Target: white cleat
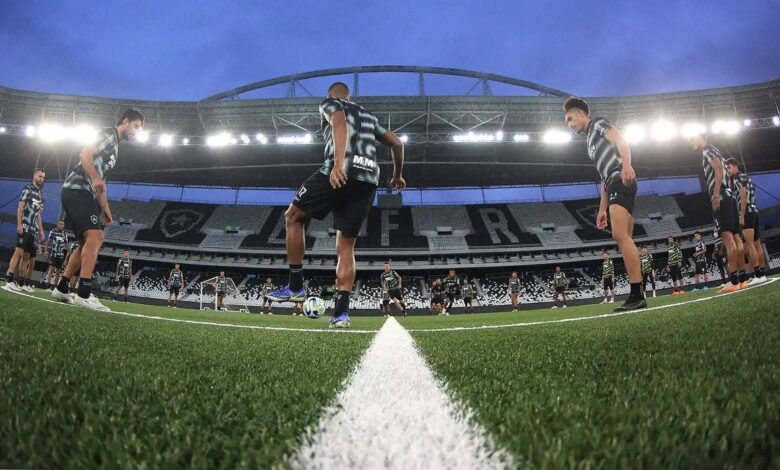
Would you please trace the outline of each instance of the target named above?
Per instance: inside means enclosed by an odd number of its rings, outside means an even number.
[[[557,309],[558,308],[557,305],[554,305],[550,308],[553,309]]]
[[[53,298],[61,302],[72,305],[75,302],[69,293],[61,293],[56,287],[52,292],[51,294]]]
[[[21,292],[21,288],[14,282],[9,282],[3,287],[5,290],[15,292]]]
[[[98,311],[107,312],[111,311],[110,308],[102,304],[96,296],[90,295],[89,299],[84,299],[76,295],[73,305],[79,307],[85,308]]]
[[[562,308],[567,308],[567,306],[565,303]]]
[[[602,304],[606,304],[609,302],[607,301],[609,300],[605,299],[600,303]]]
[[[615,302],[614,298],[612,299],[611,299],[609,303],[614,303]]]
[[[21,290],[28,293],[34,293],[34,288],[28,285],[26,285],[21,287]]]
[[[656,298],[656,291],[653,291],[653,293],[652,297],[655,298]]]
[[[767,282],[767,277],[763,276],[761,277],[752,278],[748,283],[749,286],[752,286],[761,284],[765,282]]]

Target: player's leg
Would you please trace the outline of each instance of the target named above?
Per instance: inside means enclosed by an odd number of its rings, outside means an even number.
[[[641,264],[638,250],[632,238],[633,233],[634,221],[633,217],[627,208],[617,204],[610,204],[609,211],[612,229],[612,237],[617,243],[622,255],[631,287],[630,295],[623,307],[630,307],[634,308],[641,306],[641,302],[644,298],[641,288],[642,277],[641,270]]]
[[[558,304],[559,294],[557,288],[556,288],[554,292],[554,303],[552,307],[550,307],[555,309],[558,308]]]
[[[337,291],[335,304],[335,308],[331,325],[335,327],[342,327],[349,326],[349,319],[348,315],[350,300],[356,274],[355,266],[354,249],[356,241],[356,237],[350,237],[338,229],[336,239],[337,262],[336,273],[336,279]]]
[[[754,241],[754,245],[758,260],[759,272],[759,278],[765,281],[765,261],[764,248],[760,238],[756,232]]]
[[[656,286],[654,276],[653,272],[649,273],[649,278],[650,278],[653,296],[654,297],[656,297]]]
[[[567,306],[567,295],[565,289],[562,292],[563,303],[563,307],[566,308]]]
[[[16,287],[16,283],[15,274],[18,268],[19,263],[23,256],[24,249],[18,246],[14,250],[7,270],[6,277],[7,285],[12,289]]]
[[[289,283],[290,289],[297,292],[303,289],[303,277],[302,270],[303,260],[305,253],[305,224],[308,218],[305,212],[292,204],[285,213],[286,243],[286,249],[290,270]]]
[[[753,228],[745,227],[742,231],[744,238],[743,246],[749,260],[753,275],[754,278],[759,277],[760,260],[756,250],[755,237],[755,232]]]
[[[719,293],[729,292],[739,288],[739,268],[740,264],[739,259],[740,257],[745,258],[738,249],[735,239],[737,236],[730,232],[724,231],[721,234],[723,244],[727,252],[729,279],[730,282],[719,291]]]

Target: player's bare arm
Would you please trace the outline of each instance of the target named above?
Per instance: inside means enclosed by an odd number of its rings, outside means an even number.
[[[720,199],[721,184],[722,182],[724,169],[722,163],[719,158],[714,158],[711,160],[711,164],[714,174],[714,185],[713,194],[711,198],[712,208],[714,211],[718,211],[720,208],[721,197]]]
[[[391,187],[399,191],[403,190],[407,184],[402,176],[402,172],[404,163],[404,147],[403,143],[392,131],[388,130],[382,137],[381,142],[390,148],[394,165],[394,169],[392,178],[390,182]]]
[[[604,135],[606,139],[615,146],[622,160],[621,178],[625,186],[629,186],[635,181],[636,177],[632,164],[630,146],[620,131],[617,128],[613,127]]]
[[[98,151],[95,144],[89,144],[84,147],[80,153],[80,160],[82,168],[91,182],[101,208],[103,210],[106,224],[112,223],[112,217],[107,198],[105,182],[98,174],[93,160],[94,156]]]
[[[340,110],[331,114],[329,123],[331,127],[334,144],[334,166],[330,173],[330,183],[333,188],[339,188],[346,184],[347,177],[344,171],[346,154],[346,149],[348,130],[344,111]]]

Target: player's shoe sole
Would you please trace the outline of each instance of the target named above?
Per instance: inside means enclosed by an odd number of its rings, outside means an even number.
[[[51,294],[54,299],[67,304],[71,304],[71,305],[75,302],[69,293],[64,293],[60,292],[56,287],[52,292]]]
[[[329,324],[329,328],[348,328],[350,325],[350,320],[348,314],[344,313],[336,317],[334,317]]]
[[[735,285],[730,283],[719,290],[718,290],[717,294],[723,294],[732,292],[740,290],[741,288],[739,284]]]
[[[8,283],[2,288],[5,290],[13,292],[22,292],[20,287],[14,283]]]

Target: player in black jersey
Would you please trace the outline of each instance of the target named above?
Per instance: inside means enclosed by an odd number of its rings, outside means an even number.
[[[277,301],[304,300],[302,267],[305,250],[305,226],[312,217],[320,220],[332,212],[336,232],[336,249],[338,259],[336,273],[338,287],[331,327],[344,328],[349,326],[349,303],[355,277],[354,249],[357,236],[374,200],[379,174],[379,166],[377,162],[376,140],[391,148],[394,164],[394,171],[389,185],[399,191],[404,189],[406,184],[402,176],[404,144],[393,132],[384,128],[376,116],[363,107],[350,100],[348,86],[338,81],[329,87],[327,98],[322,101],[319,109],[322,119],[322,129],[325,140],[325,161],[322,167],[313,174],[302,184],[285,215],[286,231],[286,246],[289,268],[289,284],[268,296]]]
[[[32,183],[25,186],[22,191],[16,213],[16,224],[17,242],[8,266],[5,289],[16,291],[27,290],[25,287],[28,281],[28,265],[30,258],[37,254],[38,236],[43,243],[44,234],[40,216],[40,209],[44,203],[41,192],[46,176],[44,169],[36,169],[33,176]]]
[[[267,296],[276,289],[272,281],[272,277],[267,277],[261,289],[261,293],[263,298],[263,304],[260,312],[261,314],[265,313],[265,309],[267,308],[267,312],[269,315],[273,315],[272,308],[273,300]]]
[[[566,100],[564,106],[566,123],[574,132],[587,134],[587,151],[590,158],[594,163],[601,179],[601,200],[597,220],[597,228],[604,230],[610,225],[612,237],[617,243],[622,255],[630,284],[630,294],[626,302],[614,311],[624,311],[645,308],[647,305],[642,287],[642,276],[638,250],[632,238],[634,225],[633,210],[635,197],[637,190],[636,176],[632,164],[630,146],[619,130],[613,126],[604,118],[591,118],[587,101],[573,97]]]
[[[446,295],[446,300],[444,308],[445,315],[449,315],[454,304],[461,292],[461,284],[460,280],[456,275],[456,270],[451,269],[444,281],[444,287]]]
[[[462,295],[464,303],[464,309],[466,313],[474,314],[472,303],[473,299],[476,295],[476,287],[473,282],[467,274],[464,277],[462,288]]]
[[[569,285],[569,281],[565,273],[561,270],[560,266],[556,266],[555,272],[553,276],[552,286],[554,293],[554,304],[552,308],[558,308],[559,296],[562,296],[563,304],[563,308],[567,307],[566,289]]]
[[[116,274],[117,288],[114,294],[114,300],[116,301],[119,295],[120,291],[124,290],[124,302],[127,302],[128,293],[133,271],[132,266],[132,262],[129,257],[129,251],[124,249],[122,258],[119,259],[117,263]]]
[[[695,267],[695,273],[694,278],[695,286],[692,291],[696,292],[700,290],[706,290],[709,281],[707,269],[707,253],[706,246],[699,231],[696,231],[694,235],[695,245],[694,255]],[[704,285],[700,282],[703,276]]]
[[[64,221],[60,220],[55,228],[50,231],[47,242],[47,250],[49,254],[49,267],[46,274],[45,283],[48,288],[54,288],[59,282],[63,267],[68,243],[68,236],[64,230]],[[52,277],[54,281],[52,284]]]
[[[739,219],[735,198],[729,186],[728,178],[725,168],[725,162],[719,150],[707,142],[706,137],[702,134],[692,136],[689,140],[691,147],[702,154],[702,164],[709,194],[714,218],[718,221],[722,240],[728,255],[729,276],[730,282],[720,289],[717,293],[729,293],[747,287],[744,271],[744,255],[741,245]]]
[[[750,285],[763,283],[767,280],[764,273],[764,254],[760,239],[759,214],[756,202],[755,189],[751,179],[741,170],[736,159],[731,158],[726,161],[726,170],[730,178],[731,185],[737,196],[739,220],[744,242],[743,247],[753,269],[753,279],[749,280]]]
[[[444,288],[441,279],[435,279],[432,284],[430,292],[430,310],[431,314],[437,314],[441,315],[444,302]]]
[[[513,271],[510,278],[508,282],[508,292],[510,296],[513,312],[517,311],[519,303],[519,295],[521,282],[516,271]]]
[[[227,279],[224,271],[220,271],[219,275],[216,281],[216,306],[218,311],[225,311],[226,309],[224,306],[224,298],[227,294]]]
[[[57,288],[52,291],[52,296],[58,300],[91,309],[103,311],[110,310],[91,294],[92,280],[97,257],[104,240],[103,227],[113,221],[107,198],[105,180],[108,174],[115,166],[118,159],[120,141],[132,139],[142,128],[144,120],[142,113],[134,109],[128,109],[121,116],[114,127],[104,129],[99,132],[97,143],[88,144],[81,150],[79,162],[63,183],[61,194],[62,207],[65,212],[66,227],[73,231],[80,244],[80,248],[71,258]],[[72,299],[67,293],[69,282],[79,272],[79,280],[77,296]]]
[[[720,234],[720,228],[716,218],[713,223],[715,227],[713,231],[714,244],[713,249],[712,258],[716,265],[719,271],[723,286],[728,282],[727,270],[726,269],[728,262]]]
[[[649,252],[647,246],[643,246],[641,249],[640,259],[643,278],[643,290],[646,291],[648,280],[651,284],[652,290],[652,296],[656,298],[656,285],[655,280],[656,272],[654,268],[652,255]]]
[[[383,290],[387,292],[390,299],[393,302],[397,309],[401,311],[404,317],[407,315],[406,308],[402,293],[403,280],[400,274],[391,269],[390,263],[386,262],[383,266],[383,271],[380,277],[380,282]]]
[[[168,307],[176,308],[181,288],[185,285],[185,280],[184,275],[180,268],[180,264],[176,263],[174,269],[170,272],[168,280]]]

